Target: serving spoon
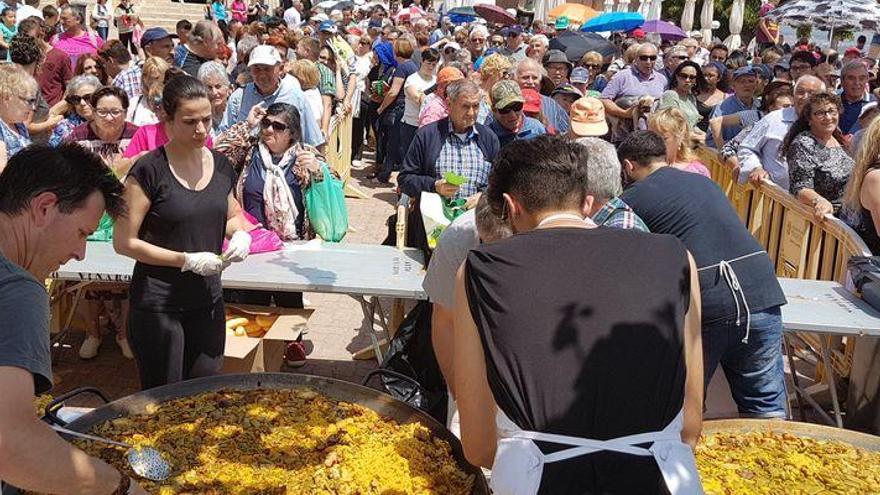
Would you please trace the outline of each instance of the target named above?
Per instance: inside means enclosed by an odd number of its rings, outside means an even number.
[[[78,432],[56,425],[50,425],[53,430],[75,437],[104,443],[122,447],[127,449],[127,454],[128,462],[133,471],[139,476],[152,481],[163,481],[170,477],[171,472],[171,468],[161,455],[159,451],[151,447],[142,447],[136,448],[129,444]]]

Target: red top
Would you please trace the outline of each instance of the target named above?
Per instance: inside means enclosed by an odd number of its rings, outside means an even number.
[[[68,81],[72,78],[73,74],[69,55],[59,49],[53,48],[47,53],[46,58],[41,67],[38,77],[39,84],[43,97],[47,102],[50,107],[60,101],[64,93]]]

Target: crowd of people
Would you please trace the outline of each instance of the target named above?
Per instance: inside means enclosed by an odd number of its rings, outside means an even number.
[[[729,47],[696,31],[674,41],[637,30],[609,34],[607,48],[573,53],[555,39],[579,27],[568,19],[496,25],[477,18],[457,24],[422,0],[407,5],[355,2],[327,10],[290,0],[273,9],[263,0],[209,0],[199,22],[178,21],[174,32],[142,22],[137,2],[99,0],[87,10],[63,0],[39,9],[39,0],[0,3],[0,143],[0,314],[17,316],[0,334],[0,479],[43,493],[144,493],[135,481],[65,443],[32,417],[31,396],[52,386],[44,279],[62,263],[85,256],[85,239],[102,233],[119,254],[136,260],[131,284],[91,295],[93,324],[79,351],[84,360],[95,357],[105,335],[112,335],[124,356],[135,360],[143,389],[220,372],[224,345],[224,301],[302,308],[302,293],[223,291],[219,274],[248,256],[253,228],[269,229],[285,242],[315,237],[303,198],[327,150],[335,123],[352,118],[351,159],[377,186],[392,185],[418,208],[424,193],[465,202],[467,211],[446,228],[429,262],[424,286],[432,304],[431,341],[450,394],[450,427],[460,436],[468,461],[493,470],[494,493],[541,492],[700,493],[692,449],[699,437],[705,390],[720,364],[740,414],[751,417],[786,417],[781,310],[785,300],[769,256],[747,231],[699,157],[714,154],[743,181],[776,185],[813,210],[818,221],[835,214],[854,227],[873,251],[880,252],[880,129],[878,61],[868,56],[864,38],[841,53],[800,40],[785,44],[764,7],[753,47]],[[544,459],[535,444],[583,445],[583,439],[598,439],[597,449]],[[292,365],[305,362],[305,348],[294,341],[285,356]],[[548,462],[536,477],[519,467]]]

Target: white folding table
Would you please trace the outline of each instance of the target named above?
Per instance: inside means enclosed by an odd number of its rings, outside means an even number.
[[[377,361],[383,360],[377,326],[390,339],[389,323],[379,301],[379,297],[422,300],[428,298],[422,287],[425,272],[423,254],[417,249],[398,249],[388,246],[357,244],[338,244],[324,243],[317,241],[287,243],[282,251],[250,255],[244,262],[231,264],[222,274],[223,288],[291,292],[341,293],[349,295],[360,303],[364,318],[364,328],[370,335]],[[88,242],[84,260],[68,262],[52,274],[52,278],[61,281],[74,282],[65,290],[73,295],[73,307],[62,327],[63,332],[69,327],[72,316],[84,288],[93,283],[105,282],[120,283],[130,282],[135,260],[117,254],[109,242]]]
[[[855,338],[861,336],[880,336],[880,313],[843,286],[836,282],[780,278],[779,281],[789,303],[782,307],[782,321],[786,339],[785,344],[791,370],[797,400],[804,399],[830,424],[843,427],[841,410],[836,387],[837,382],[832,364],[830,348],[825,338],[821,338],[820,358],[826,370],[825,374],[834,412],[833,419],[825,411],[800,384],[795,370],[789,338],[797,338],[796,332],[806,332]]]

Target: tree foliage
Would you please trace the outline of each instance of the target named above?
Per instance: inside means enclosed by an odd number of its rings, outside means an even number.
[[[714,0],[714,19],[720,23],[720,28],[713,31],[713,36],[723,40],[730,34],[729,27],[729,21],[734,0]],[[745,44],[753,37],[757,28],[760,0],[746,0],[745,5],[742,31],[740,34]],[[662,18],[675,24],[679,25],[686,0],[663,0]],[[702,7],[702,1],[697,0],[694,15],[694,29],[701,29],[700,14]]]

